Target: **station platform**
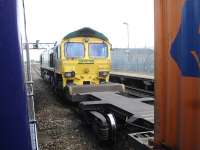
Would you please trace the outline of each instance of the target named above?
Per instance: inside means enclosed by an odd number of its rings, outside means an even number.
[[[147,75],[140,73],[142,74],[133,72],[118,71],[111,71],[110,74],[112,76],[121,76],[135,78],[139,78],[143,79],[154,80],[154,76],[152,75]]]

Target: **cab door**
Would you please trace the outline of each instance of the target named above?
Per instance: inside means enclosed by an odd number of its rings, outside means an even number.
[[[54,49],[54,63],[55,71],[56,73],[60,73],[60,45],[57,45]]]

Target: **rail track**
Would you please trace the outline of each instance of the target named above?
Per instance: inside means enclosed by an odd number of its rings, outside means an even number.
[[[145,97],[154,97],[154,79],[150,77],[143,75],[134,74],[130,74],[126,75],[127,74],[122,72],[121,74],[119,73],[111,73],[110,76],[110,82],[119,83],[124,84],[126,89],[126,93],[129,95],[140,98]]]
[[[140,98],[147,97],[154,97],[154,92],[147,90],[141,89],[134,87],[129,86],[125,86],[126,90],[126,93],[129,95]]]
[[[39,65],[37,64],[32,64],[32,71],[36,72],[38,76],[39,75],[40,77],[40,72]]]
[[[46,143],[46,137],[55,139],[54,135],[48,133],[50,129],[50,132],[55,132],[55,136],[58,137],[60,143],[59,145],[63,148],[70,147],[70,149],[76,149],[78,146],[78,149],[93,149],[94,145],[98,149],[106,150],[111,148],[114,146],[116,150],[127,149],[130,143],[127,140],[127,133],[132,133],[131,130],[136,127],[135,119],[131,120],[130,114],[137,116],[137,109],[143,112],[142,116],[146,116],[146,108],[150,113],[152,119],[153,115],[153,111],[152,106],[148,106],[142,103],[153,104],[151,98],[143,99],[143,102],[137,99],[138,98],[153,97],[153,92],[147,90],[141,89],[136,88],[131,86],[125,86],[126,90],[125,95],[120,95],[113,93],[105,94],[107,93],[96,93],[96,95],[93,95],[89,101],[81,103],[81,105],[71,105],[62,100],[63,98],[59,96],[54,95],[50,87],[43,82],[41,82],[40,71],[39,65],[33,63],[32,67],[32,71],[35,75],[36,100],[36,107],[37,105],[36,114],[37,118],[39,122],[39,145],[41,149],[50,148],[53,143],[53,148],[61,148],[57,146],[57,141],[48,139]],[[98,138],[96,139],[92,137],[87,129],[83,128],[80,124],[79,119],[83,119],[84,124],[90,125],[89,127],[97,125],[98,129],[93,131]],[[110,140],[116,144],[113,145],[104,145],[99,147],[98,143],[98,139],[102,139],[103,131],[106,129],[105,135],[104,140]],[[146,120],[148,126],[143,129],[153,130],[152,122],[153,123],[149,117],[143,117],[143,120]],[[76,137],[73,146],[66,140],[72,137]],[[114,126],[109,127],[110,121],[114,121],[114,124],[118,124],[118,128],[114,128]],[[73,124],[69,127],[64,124],[70,121]],[[104,130],[104,126],[101,121],[105,121],[107,122],[102,122],[108,125]],[[98,102],[94,97],[100,98],[102,102]],[[95,103],[94,107],[90,108],[90,101],[92,105]],[[84,143],[85,139],[89,145],[85,145]],[[134,97],[133,99],[127,98],[127,96]],[[78,122],[78,131],[80,132],[75,132],[77,127]],[[105,114],[105,112],[113,112],[109,114]],[[106,117],[112,115],[111,119]],[[60,134],[63,132],[66,132],[65,135]],[[69,114],[72,118],[67,117]],[[115,122],[115,118],[119,120]],[[55,127],[50,127],[55,124]],[[128,126],[128,131],[125,127]],[[125,120],[129,117],[129,120]],[[64,130],[61,133],[60,130]],[[120,102],[123,101],[123,104]],[[137,126],[141,126],[140,124]]]
[[[58,96],[54,94],[50,86],[41,79],[40,74],[40,70],[39,65],[33,63],[32,67],[32,71],[34,84],[35,104],[36,112],[36,116],[38,124],[38,134],[39,148],[42,150],[61,150],[66,149],[75,150],[79,149],[84,150],[107,150],[111,148],[103,145],[99,145],[97,141],[87,127],[83,126],[78,113],[77,112],[77,105],[76,107],[70,103],[68,103]]]

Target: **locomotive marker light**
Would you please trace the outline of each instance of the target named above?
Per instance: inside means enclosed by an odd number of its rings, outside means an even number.
[[[99,73],[99,77],[104,77],[108,76],[109,72],[107,71],[100,71]]]
[[[65,78],[70,78],[75,77],[75,72],[73,71],[71,72],[65,72],[64,75]]]

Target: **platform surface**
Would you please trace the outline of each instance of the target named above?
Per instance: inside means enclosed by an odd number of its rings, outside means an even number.
[[[111,71],[110,74],[111,75],[123,76],[132,77],[141,78],[145,79],[149,79],[154,80],[154,76],[152,75],[147,75],[140,73],[142,74],[138,73],[129,72],[117,71]]]
[[[101,100],[99,101],[91,101],[81,102],[85,105],[103,104],[110,104],[121,109],[130,113],[131,114],[135,115],[139,118],[142,118],[150,122],[154,123],[154,106],[149,104],[144,103],[143,101],[149,100],[153,100],[153,98],[140,98],[142,99],[134,98],[130,98],[111,92],[96,92],[90,94],[94,96],[99,99]]]

